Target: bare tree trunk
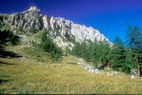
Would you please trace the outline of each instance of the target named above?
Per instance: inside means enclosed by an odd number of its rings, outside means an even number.
[[[108,61],[108,68],[110,68],[110,63]]]
[[[140,69],[141,71],[139,61],[137,57],[136,57],[137,69],[137,74],[140,78],[141,73],[139,72],[141,72]]]
[[[141,73],[140,75],[140,67],[138,65],[138,70],[137,74],[140,78]]]
[[[110,71],[110,64],[111,63],[107,62],[107,70]]]

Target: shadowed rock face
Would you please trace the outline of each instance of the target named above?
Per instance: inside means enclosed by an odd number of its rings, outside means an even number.
[[[3,18],[4,17],[0,16],[0,22],[3,22]]]
[[[91,40],[93,43],[95,39],[96,40],[101,41],[105,40],[109,43],[107,44],[111,44],[107,38],[97,30],[92,28],[93,27],[87,27],[83,25],[76,24],[73,22],[69,20],[63,19],[65,18],[55,17],[51,17],[45,16],[41,14],[39,9],[38,9],[34,6],[31,7],[31,8],[23,12],[16,13],[10,14],[0,14],[0,17],[3,17],[3,21],[11,26],[11,28],[15,30],[16,29],[20,29],[17,31],[20,31],[26,34],[27,33],[35,33],[34,31],[44,30],[50,32],[48,35],[50,38],[54,39],[54,43],[55,41],[59,47],[65,48],[71,46],[69,47],[73,47],[75,45],[71,42],[73,41],[80,42],[80,43],[84,41],[85,40]]]

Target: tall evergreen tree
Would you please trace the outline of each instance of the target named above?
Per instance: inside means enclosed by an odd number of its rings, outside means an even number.
[[[131,59],[130,61],[131,61],[133,68],[136,68],[137,70],[137,75],[140,76],[141,76],[142,64],[142,35],[138,26],[135,26],[133,27],[129,25],[127,35],[127,40],[128,46],[130,50],[129,53],[131,55],[129,55]]]
[[[123,44],[123,43],[121,39],[117,36],[116,37],[114,40],[114,46],[121,46],[122,48]]]
[[[106,40],[102,41],[101,40],[99,48],[100,54],[100,58],[102,63],[106,65],[108,65],[109,61],[109,58],[110,46],[107,42]]]
[[[130,72],[131,68],[130,63],[129,65],[126,61],[126,51],[124,47],[123,48],[123,43],[121,39],[117,36],[114,40],[114,44],[112,49],[111,52],[111,67],[116,70],[119,71],[128,72],[126,73]]]
[[[89,51],[90,61],[93,62],[94,66],[96,66],[101,63],[100,55],[101,53],[100,52],[99,43],[96,39],[95,42],[96,43],[90,42],[90,44],[88,49]]]

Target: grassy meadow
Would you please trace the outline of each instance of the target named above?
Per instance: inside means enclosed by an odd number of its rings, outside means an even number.
[[[59,60],[60,61],[55,61],[50,58],[49,54],[37,49],[30,46],[27,46],[17,45],[12,47],[12,46],[6,48],[7,51],[11,51],[10,53],[14,52],[13,56],[6,56],[8,57],[1,55],[0,58],[0,94],[142,94],[142,78],[136,78],[132,79],[125,75],[125,74],[119,77],[117,76],[108,76],[105,74],[93,74],[86,71],[82,65],[75,64],[70,62],[70,60],[76,62],[80,59],[77,58],[72,56],[66,56]]]

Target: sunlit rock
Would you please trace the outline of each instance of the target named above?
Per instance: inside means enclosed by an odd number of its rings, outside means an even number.
[[[100,31],[91,27],[87,27],[83,25],[77,24],[69,20],[63,19],[65,18],[57,17],[50,17],[41,14],[39,9],[38,9],[34,6],[32,6],[32,7],[25,11],[17,13],[9,14],[2,15],[3,21],[5,23],[11,26],[11,28],[14,32],[16,34],[17,32],[17,34],[21,33],[23,35],[35,33],[39,31],[45,30],[43,31],[48,32],[47,36],[51,38],[58,46],[63,48],[64,49],[69,48],[67,49],[72,49],[72,48],[74,45],[73,41],[74,42],[78,42],[82,43],[84,41],[89,41],[89,40],[93,42],[98,41],[104,41],[104,40],[109,44],[111,45],[112,44],[104,35],[99,32]]]

